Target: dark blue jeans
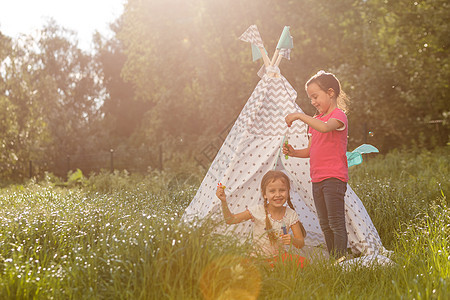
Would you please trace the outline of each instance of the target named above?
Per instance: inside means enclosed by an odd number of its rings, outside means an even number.
[[[324,234],[328,252],[336,258],[339,258],[347,253],[347,244],[348,240],[345,222],[345,204],[344,199],[348,184],[336,178],[329,178],[317,183],[313,183],[313,196],[321,228]]]

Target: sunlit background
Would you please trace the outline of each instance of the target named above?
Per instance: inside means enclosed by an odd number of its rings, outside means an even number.
[[[315,113],[303,89],[307,79],[321,69],[335,73],[351,100],[349,114],[349,152],[363,143],[373,144],[383,153],[398,148],[432,148],[447,143],[449,135],[450,64],[449,59],[449,10],[447,1],[347,1],[332,2],[327,0],[283,1],[239,1],[219,0],[165,1],[161,0],[67,1],[19,1],[0,2],[0,89],[4,114],[0,137],[4,146],[0,150],[1,174],[20,179],[42,174],[47,170],[62,176],[77,168],[86,173],[104,168],[144,172],[150,169],[208,167],[231,126],[241,111],[259,79],[256,73],[263,62],[252,62],[250,45],[239,40],[239,36],[252,24],[257,25],[266,49],[271,57],[284,26],[288,25],[295,44],[289,60],[283,59],[280,65],[281,72],[298,92],[297,103],[308,114]]]
[[[97,31],[108,36],[112,35],[109,25],[123,13],[123,7],[127,0],[80,0],[76,1],[72,0],[41,0],[37,1],[29,0],[20,0],[8,1],[4,0],[0,2],[0,31],[9,36],[16,37],[21,34],[32,34],[43,27],[49,18],[53,18],[57,23],[66,28],[76,31],[78,35],[81,49],[88,50],[91,46],[93,32]]]
[[[299,1],[223,0],[115,0],[44,1],[0,0],[0,274],[0,298],[11,299],[230,299],[366,298],[431,299],[449,299],[449,184],[450,15],[448,0],[303,0]],[[237,39],[252,23],[257,25],[265,46],[271,57],[284,25],[288,25],[295,44],[290,59],[280,63],[281,72],[298,92],[297,102],[307,114],[315,114],[304,91],[305,81],[320,69],[335,73],[351,100],[349,114],[349,151],[363,143],[375,145],[382,153],[365,156],[363,164],[350,170],[351,186],[363,202],[386,248],[394,251],[395,267],[346,270],[328,264],[312,264],[303,269],[280,267],[269,268],[267,264],[247,259],[251,247],[214,234],[215,222],[205,222],[198,227],[182,222],[181,217],[194,197],[210,163],[259,80],[257,73],[263,62],[252,62],[251,46]]]

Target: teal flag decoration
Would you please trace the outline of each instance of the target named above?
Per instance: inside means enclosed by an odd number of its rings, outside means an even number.
[[[283,49],[281,48],[288,49],[292,49],[293,47],[293,39],[289,31],[290,27],[289,26],[285,26],[281,35],[278,43],[276,48],[279,49]]]
[[[255,61],[261,58],[262,57],[261,53],[259,49],[256,45],[252,44],[251,43],[252,51],[252,55],[253,61]]]
[[[252,55],[253,61],[255,61],[261,58],[262,57],[260,49],[255,45],[253,43],[251,44],[252,48]],[[267,50],[264,48],[263,48],[266,53],[267,54],[268,54]]]
[[[369,153],[378,153],[379,151],[377,148],[371,145],[367,144],[363,144],[361,145],[351,152],[346,152],[348,167],[349,167],[360,164],[363,162],[362,154]]]

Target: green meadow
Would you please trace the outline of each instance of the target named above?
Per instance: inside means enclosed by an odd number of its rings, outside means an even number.
[[[22,185],[9,185],[0,189],[0,299],[331,299],[450,299],[450,216],[448,194],[450,190],[449,176],[450,146],[432,151],[398,151],[383,155],[369,155],[363,163],[350,169],[350,184],[363,202],[377,229],[385,247],[392,252],[393,265],[365,267],[357,264],[345,269],[325,260],[316,260],[303,269],[281,264],[272,269],[263,261],[248,259],[249,243],[240,244],[231,238],[211,234],[213,222],[208,220],[196,226],[180,221],[184,210],[195,194],[205,172],[152,172],[143,177],[125,172],[103,173],[86,177],[77,171],[64,183],[50,174],[41,180],[30,181]]]

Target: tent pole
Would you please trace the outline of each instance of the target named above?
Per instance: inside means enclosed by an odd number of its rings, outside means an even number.
[[[278,67],[280,63],[283,56],[280,54],[279,54],[275,63],[275,67]]]
[[[262,47],[258,47],[261,53],[264,63],[264,64],[266,68],[270,66],[270,62],[267,54],[264,48]]]
[[[271,66],[274,66],[275,60],[279,54],[279,49],[276,49],[275,53],[274,54],[270,63]]]

